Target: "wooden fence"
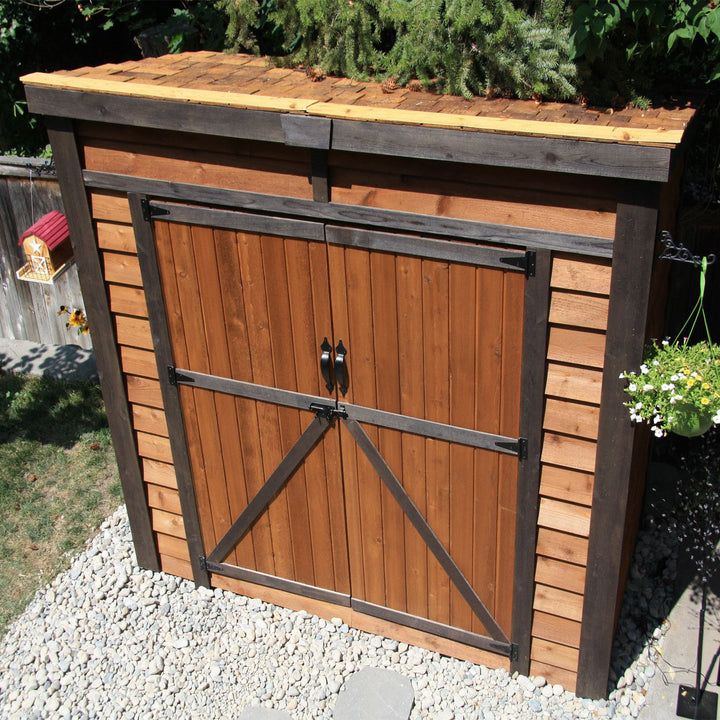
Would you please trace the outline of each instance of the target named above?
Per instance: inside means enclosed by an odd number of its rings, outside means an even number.
[[[58,277],[52,286],[18,280],[15,273],[24,263],[22,250],[18,245],[19,235],[42,215],[52,210],[63,210],[59,186],[51,166],[42,159],[0,157],[0,337],[50,344],[76,344],[88,349],[92,346],[89,335],[80,336],[75,329],[66,329],[64,317],[59,317],[57,311],[61,305],[84,308],[75,264]]]

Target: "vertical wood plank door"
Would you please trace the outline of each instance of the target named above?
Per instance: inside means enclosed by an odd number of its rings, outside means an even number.
[[[517,438],[519,431],[520,380],[525,276],[502,251],[367,231],[326,227],[335,339],[347,349],[348,389],[338,400],[354,416],[407,495],[491,616],[483,620],[438,558],[360,445],[350,436],[348,423],[340,427],[353,600],[365,612],[472,642],[468,635],[448,634],[448,628],[507,641],[510,636],[513,581],[518,461],[495,436]],[[482,447],[456,442],[466,430],[474,431]]]
[[[350,592],[338,428],[328,426],[304,448],[291,472],[286,473],[278,491],[268,493],[265,484],[316,420],[309,407],[314,398],[334,405],[335,396],[327,391],[319,367],[319,347],[325,336],[332,337],[327,257],[321,226],[300,222],[278,222],[222,212],[179,206],[154,222],[155,247],[174,364],[186,380],[177,384],[205,554],[210,556],[224,538],[229,547],[214,560],[242,579],[273,584],[276,578],[345,595]],[[248,517],[253,499],[265,495],[240,538],[229,537],[239,518]],[[237,568],[256,574],[242,575]]]

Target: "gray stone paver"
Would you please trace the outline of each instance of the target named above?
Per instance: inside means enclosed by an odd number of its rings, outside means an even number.
[[[336,703],[333,715],[334,720],[408,720],[414,701],[414,695],[411,680],[393,671],[370,667],[357,672],[348,679]]]

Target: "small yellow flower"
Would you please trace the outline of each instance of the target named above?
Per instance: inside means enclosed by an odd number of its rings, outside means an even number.
[[[707,406],[710,402],[709,398],[703,397],[700,401],[702,405]]]
[[[688,378],[687,382],[686,384],[688,388],[690,388],[694,385],[696,381],[692,378]]]
[[[710,389],[710,384],[706,382],[703,382],[701,387],[702,387],[703,390],[707,390]]]

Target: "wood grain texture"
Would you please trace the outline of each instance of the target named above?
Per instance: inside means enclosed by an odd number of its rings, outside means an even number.
[[[548,398],[545,405],[545,411],[543,423],[543,429],[576,437],[595,440],[597,438],[599,418],[599,406],[568,402],[552,398]]]
[[[591,510],[584,506],[549,498],[541,498],[538,522],[540,526],[587,537],[589,533]]]
[[[541,469],[540,494],[547,497],[551,497],[588,506],[591,506],[594,475],[546,464]]]
[[[580,642],[580,635],[581,623],[555,615],[536,610],[533,616],[533,637],[552,641],[578,649]]]
[[[605,330],[607,326],[608,308],[608,301],[606,297],[554,290],[551,297],[549,318],[550,322],[559,325],[573,326],[590,329]]]
[[[599,295],[609,296],[612,269],[609,263],[600,260],[578,258],[578,256],[556,255],[553,261],[551,280],[551,287],[565,290],[599,294]]]
[[[115,314],[135,316],[142,318],[147,318],[148,314],[144,291],[141,287],[133,287],[108,283],[107,286],[108,297],[111,311]]]
[[[143,478],[146,483],[151,483],[171,488],[177,488],[177,480],[175,474],[173,465],[148,459],[142,459],[142,464]]]
[[[537,559],[535,578],[537,582],[553,587],[562,589],[582,595],[584,591],[585,575],[585,569],[581,566],[568,563],[543,556],[538,556]]]
[[[118,192],[105,192],[91,191],[89,195],[91,215],[94,219],[120,223],[127,225],[131,223],[130,211],[126,196]]]
[[[125,378],[127,390],[127,396],[130,403],[142,405],[146,405],[152,408],[162,409],[164,406],[159,381],[132,375],[129,375]]]
[[[162,556],[170,556],[189,563],[190,557],[187,542],[179,538],[167,535],[156,531],[155,536],[158,550]]]
[[[138,261],[136,255],[110,252],[104,251],[101,255],[103,263],[104,277],[107,282],[124,284],[138,287],[142,287],[142,280]]]
[[[158,373],[154,355],[151,351],[125,346],[119,346],[120,351],[121,365],[124,373],[141,376],[154,379],[158,379]]]
[[[576,366],[566,365],[550,362],[547,366],[547,371],[545,391],[546,395],[595,405],[599,405],[600,401],[602,384],[602,371]]]
[[[586,538],[540,527],[538,531],[537,554],[584,566],[587,564],[588,542]]]
[[[593,368],[602,368],[604,363],[605,341],[605,335],[601,333],[555,326],[550,327],[548,346],[548,359],[554,361],[580,365]]]
[[[137,249],[132,226],[123,224],[99,221],[95,223],[95,228],[98,246],[103,250],[110,251],[137,254]]]
[[[136,435],[137,440],[138,452],[141,456],[167,463],[172,463],[172,455],[168,438],[143,432],[137,432]]]
[[[185,539],[185,530],[182,516],[177,514],[169,513],[165,511],[152,508],[151,513],[153,528],[156,532],[160,532],[166,534],[179,538]]]
[[[146,432],[165,437],[168,437],[168,429],[164,411],[159,409],[140,405],[131,405],[131,412],[133,423],[133,427],[137,430]]]
[[[546,432],[544,436],[542,454],[541,458],[543,462],[581,471],[591,473],[595,471],[597,444],[594,442],[573,437]]]
[[[118,344],[142,349],[153,350],[153,343],[150,331],[150,326],[147,320],[123,315],[114,315],[113,318],[115,329],[115,333]]]
[[[160,554],[160,560],[161,570],[166,573],[190,580],[193,579],[191,563],[189,562],[171,555]]]
[[[535,596],[533,606],[535,610],[580,622],[582,618],[583,597],[579,594],[570,592],[538,583],[535,590]]]
[[[538,663],[551,666],[555,668],[561,668],[573,672],[577,672],[578,660],[578,653],[577,649],[549,641],[540,639],[535,639],[532,644],[531,655],[532,659]]]

